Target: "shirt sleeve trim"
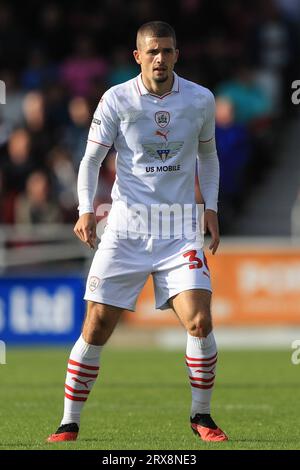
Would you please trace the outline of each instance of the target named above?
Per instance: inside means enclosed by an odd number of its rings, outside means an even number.
[[[88,139],[88,141],[99,144],[105,147],[110,148],[111,146],[112,145],[107,145],[98,141],[93,141],[95,140]]]
[[[210,138],[210,139],[202,141],[203,140],[199,140],[200,143],[205,143],[209,142],[214,139],[214,136]]]

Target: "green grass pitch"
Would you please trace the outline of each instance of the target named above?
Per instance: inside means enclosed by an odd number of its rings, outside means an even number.
[[[229,434],[230,441],[226,443],[204,443],[194,436],[189,427],[190,389],[184,363],[184,351],[178,352],[161,350],[116,350],[108,347],[103,351],[100,376],[85,406],[82,418],[80,435],[77,442],[68,443],[46,444],[45,439],[48,434],[55,431],[60,421],[63,407],[63,387],[69,348],[37,349],[7,349],[7,364],[0,366],[1,381],[0,396],[0,449],[102,449],[107,450],[120,449],[171,450],[244,449],[300,449],[299,422],[300,403],[299,399],[300,367],[291,363],[291,351],[220,351],[212,407],[214,420]]]

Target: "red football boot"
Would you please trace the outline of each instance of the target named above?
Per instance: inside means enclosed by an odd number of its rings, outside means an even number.
[[[62,425],[57,429],[56,433],[52,434],[47,438],[46,442],[52,443],[55,442],[70,441],[74,441],[76,440],[78,435],[79,429],[78,425],[75,423],[69,423],[71,424],[66,424]]]
[[[219,428],[217,426],[214,422],[209,414],[196,414],[194,418],[191,418],[191,427],[193,432],[200,437],[203,441],[212,442],[228,441],[227,435]]]

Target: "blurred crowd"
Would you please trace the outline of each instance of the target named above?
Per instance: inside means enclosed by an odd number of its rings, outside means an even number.
[[[55,1],[47,3],[32,1],[21,4],[5,1],[0,3],[0,79],[6,83],[6,104],[0,104],[0,223],[74,223],[77,216],[76,180],[79,164],[84,153],[88,131],[93,113],[104,91],[109,87],[134,77],[139,71],[132,57],[137,29],[143,22],[159,19],[169,22],[175,29],[181,56],[175,70],[179,75],[210,88],[216,96],[216,137],[221,170],[220,193],[221,233],[230,233],[232,222],[256,184],[263,179],[272,165],[277,125],[292,117],[294,110],[290,98],[291,82],[299,77],[299,44],[300,0],[255,0],[248,2],[233,0],[222,2],[211,0],[175,0],[170,10],[168,2],[153,0],[103,0],[92,4],[75,0],[72,4]],[[110,202],[110,192],[115,174],[115,152],[111,150],[102,167],[95,203]]]

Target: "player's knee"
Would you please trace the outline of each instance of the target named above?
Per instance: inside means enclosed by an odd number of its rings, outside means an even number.
[[[95,344],[95,342],[100,344],[104,344],[107,340],[111,333],[110,322],[106,315],[103,314],[102,307],[99,303],[89,302],[83,330],[86,336],[90,339],[92,339],[91,343]]]
[[[188,325],[188,333],[193,336],[202,337],[206,337],[212,330],[212,322],[210,312],[209,310],[205,311],[202,311],[197,313]]]

